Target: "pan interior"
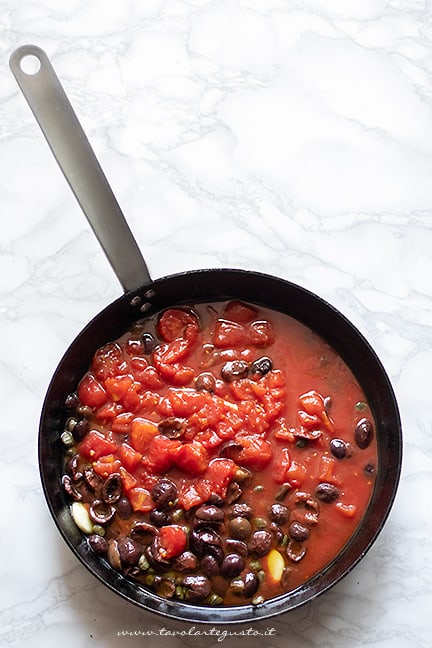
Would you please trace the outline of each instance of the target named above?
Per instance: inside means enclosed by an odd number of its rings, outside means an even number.
[[[77,337],[66,352],[53,377],[44,402],[39,428],[39,466],[45,496],[52,515],[65,541],[86,568],[108,587],[136,605],[169,617],[193,622],[230,623],[266,618],[288,611],[314,598],[336,583],[352,569],[375,541],[390,511],[396,492],[401,471],[402,437],[399,413],[392,387],[383,367],[369,343],[344,316],[322,299],[295,284],[267,275],[247,271],[218,269],[187,272],[159,279],[119,298],[94,318]],[[64,398],[74,389],[87,368],[96,349],[125,332],[133,321],[171,306],[224,300],[238,299],[281,312],[295,318],[313,330],[335,349],[350,368],[365,392],[376,422],[378,449],[378,467],[375,486],[368,509],[354,535],[335,560],[301,587],[257,606],[247,606],[212,608],[210,620],[208,607],[163,599],[124,577],[93,554],[72,520],[66,495],[60,485],[62,476],[64,447],[59,438],[65,423]]]

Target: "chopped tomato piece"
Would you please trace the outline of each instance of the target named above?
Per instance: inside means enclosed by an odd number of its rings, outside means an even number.
[[[168,392],[167,397],[171,405],[173,414],[176,416],[187,417],[201,409],[205,403],[205,396],[200,392],[193,389],[186,388],[182,389],[175,389],[171,388]]]
[[[156,423],[147,419],[139,417],[135,417],[132,421],[130,426],[129,441],[133,448],[140,453],[144,454],[150,444],[152,439],[158,434],[158,427]]]
[[[319,392],[312,390],[299,397],[299,405],[310,416],[312,421],[314,418],[318,419],[325,429],[332,433],[333,429],[333,423],[327,413],[323,396]],[[303,425],[308,426],[304,422]]]
[[[123,412],[115,417],[115,418],[112,422],[111,428],[114,433],[121,434],[127,434],[130,430],[130,425],[135,416],[132,412]]]
[[[134,511],[146,512],[151,511],[154,507],[154,503],[148,490],[138,486],[137,487],[131,488],[128,493],[128,497],[131,505]]]
[[[160,556],[165,560],[169,560],[177,556],[183,552],[186,547],[187,539],[184,529],[178,525],[172,524],[161,527],[158,537],[160,547],[159,552]]]
[[[263,347],[267,347],[273,344],[275,339],[274,333],[272,325],[268,321],[264,320],[265,321],[256,321],[251,323],[248,328],[247,334],[247,338],[249,343],[255,346]]]
[[[181,446],[181,441],[174,439],[170,439],[162,435],[155,435],[152,439],[145,455],[143,462],[152,473],[161,474],[167,471],[173,465],[176,453]]]
[[[108,455],[115,452],[117,448],[117,443],[113,439],[103,435],[102,433],[96,430],[90,430],[79,445],[79,451],[82,456],[88,459],[96,460],[105,455]]]
[[[238,469],[238,467],[233,460],[226,458],[213,458],[210,462],[208,467],[202,479],[204,479],[210,483],[213,492],[225,498],[227,487],[234,477]]]
[[[78,396],[81,403],[94,409],[100,408],[108,399],[108,396],[106,390],[92,373],[88,372],[79,383],[78,390]]]
[[[145,388],[154,390],[162,388],[165,385],[159,376],[156,368],[152,366],[149,366],[143,370],[140,374],[140,381]]]
[[[246,335],[245,329],[241,324],[223,319],[219,319],[216,323],[213,338],[213,344],[219,348],[232,348],[240,345],[245,341]]]
[[[103,456],[98,459],[91,464],[93,468],[96,473],[105,479],[111,474],[119,472],[121,468],[121,464],[114,454]]]
[[[230,301],[224,309],[223,314],[224,318],[239,323],[247,323],[251,321],[257,317],[258,311],[253,307],[239,301]]]
[[[160,336],[165,342],[172,342],[177,338],[194,339],[198,333],[199,325],[197,318],[191,311],[182,310],[180,309],[172,308],[165,311],[158,320],[157,329]]]
[[[138,481],[134,476],[130,474],[130,473],[124,466],[120,466],[119,471],[120,474],[122,479],[122,482],[124,490],[129,491],[137,485]]]
[[[186,443],[181,446],[176,453],[174,459],[176,466],[184,472],[190,475],[198,475],[204,472],[208,465],[208,457],[206,448],[198,441],[193,441],[190,443]]]
[[[209,428],[198,432],[195,436],[195,440],[200,442],[206,449],[211,451],[217,447],[222,443],[222,438],[213,430]]]
[[[116,343],[109,343],[96,351],[92,363],[92,368],[96,376],[100,380],[104,380],[109,377],[117,376],[127,372],[127,364],[124,360],[121,347]]]
[[[354,505],[350,505],[344,504],[341,502],[337,502],[336,504],[336,508],[345,518],[352,519],[355,515],[357,511],[357,507]]]
[[[95,414],[95,418],[99,421],[106,421],[115,419],[119,415],[124,411],[123,407],[119,403],[107,402],[102,407],[97,410]]]
[[[136,469],[142,458],[142,454],[137,451],[125,442],[118,447],[117,455],[125,468],[132,473]]]
[[[121,401],[124,406],[126,410],[134,412],[138,410],[141,406],[141,398],[138,393],[141,388],[141,383],[134,381],[123,396]]]
[[[321,457],[319,469],[320,467],[319,477],[320,481],[324,482],[328,482],[334,484],[340,484],[340,479],[335,475],[336,467],[336,460],[332,457],[324,455]]]
[[[120,376],[114,377],[109,377],[105,380],[104,384],[107,391],[109,395],[114,402],[120,401],[124,396],[132,384],[133,380],[131,376],[127,375]]]
[[[282,448],[274,459],[272,472],[274,480],[278,483],[289,483],[291,486],[296,487],[300,486],[306,476],[306,469],[304,465],[297,461],[291,459],[289,452],[287,448]]]
[[[194,483],[191,483],[187,480],[183,480],[180,485],[178,496],[178,504],[187,511],[193,507],[203,503],[207,499],[206,495],[198,491],[198,484]]]
[[[269,463],[273,455],[272,446],[268,441],[257,435],[238,435],[235,439],[236,445],[227,448],[225,453],[229,452],[229,458],[238,464],[242,466],[256,471],[261,470]]]

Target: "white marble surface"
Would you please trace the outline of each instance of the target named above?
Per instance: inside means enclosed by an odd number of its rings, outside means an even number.
[[[268,272],[292,280],[325,297],[353,321],[372,343],[391,377],[401,408],[405,442],[402,478],[395,505],[380,538],[354,572],[325,595],[298,610],[253,627],[275,629],[265,645],[299,648],[425,648],[431,645],[432,575],[431,544],[432,401],[430,396],[432,349],[432,7],[427,0],[123,0],[64,1],[0,1],[0,265],[1,425],[0,430],[1,530],[0,645],[7,647],[53,647],[261,645],[264,639],[192,635],[191,626],[168,622],[129,605],[97,583],[70,554],[50,519],[40,486],[37,462],[37,427],[41,405],[50,377],[68,344],[94,314],[121,294],[119,285],[61,175],[6,64],[12,49],[29,41],[47,50],[98,154],[155,278],[172,272],[203,267],[239,267]],[[151,636],[118,636],[121,630],[155,633]],[[173,636],[180,631],[191,632],[190,637]]]

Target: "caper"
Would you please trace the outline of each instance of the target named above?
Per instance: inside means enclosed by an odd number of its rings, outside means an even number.
[[[264,518],[260,517],[256,517],[253,521],[256,528],[259,529],[263,529],[267,527],[267,520]]]

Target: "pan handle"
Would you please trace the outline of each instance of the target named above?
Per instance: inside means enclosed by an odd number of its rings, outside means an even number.
[[[132,290],[152,280],[144,259],[97,159],[55,72],[45,52],[35,45],[24,45],[15,50],[10,57],[9,65],[21,90],[27,101],[59,165],[107,257],[125,292]],[[29,71],[25,59],[36,68]]]

